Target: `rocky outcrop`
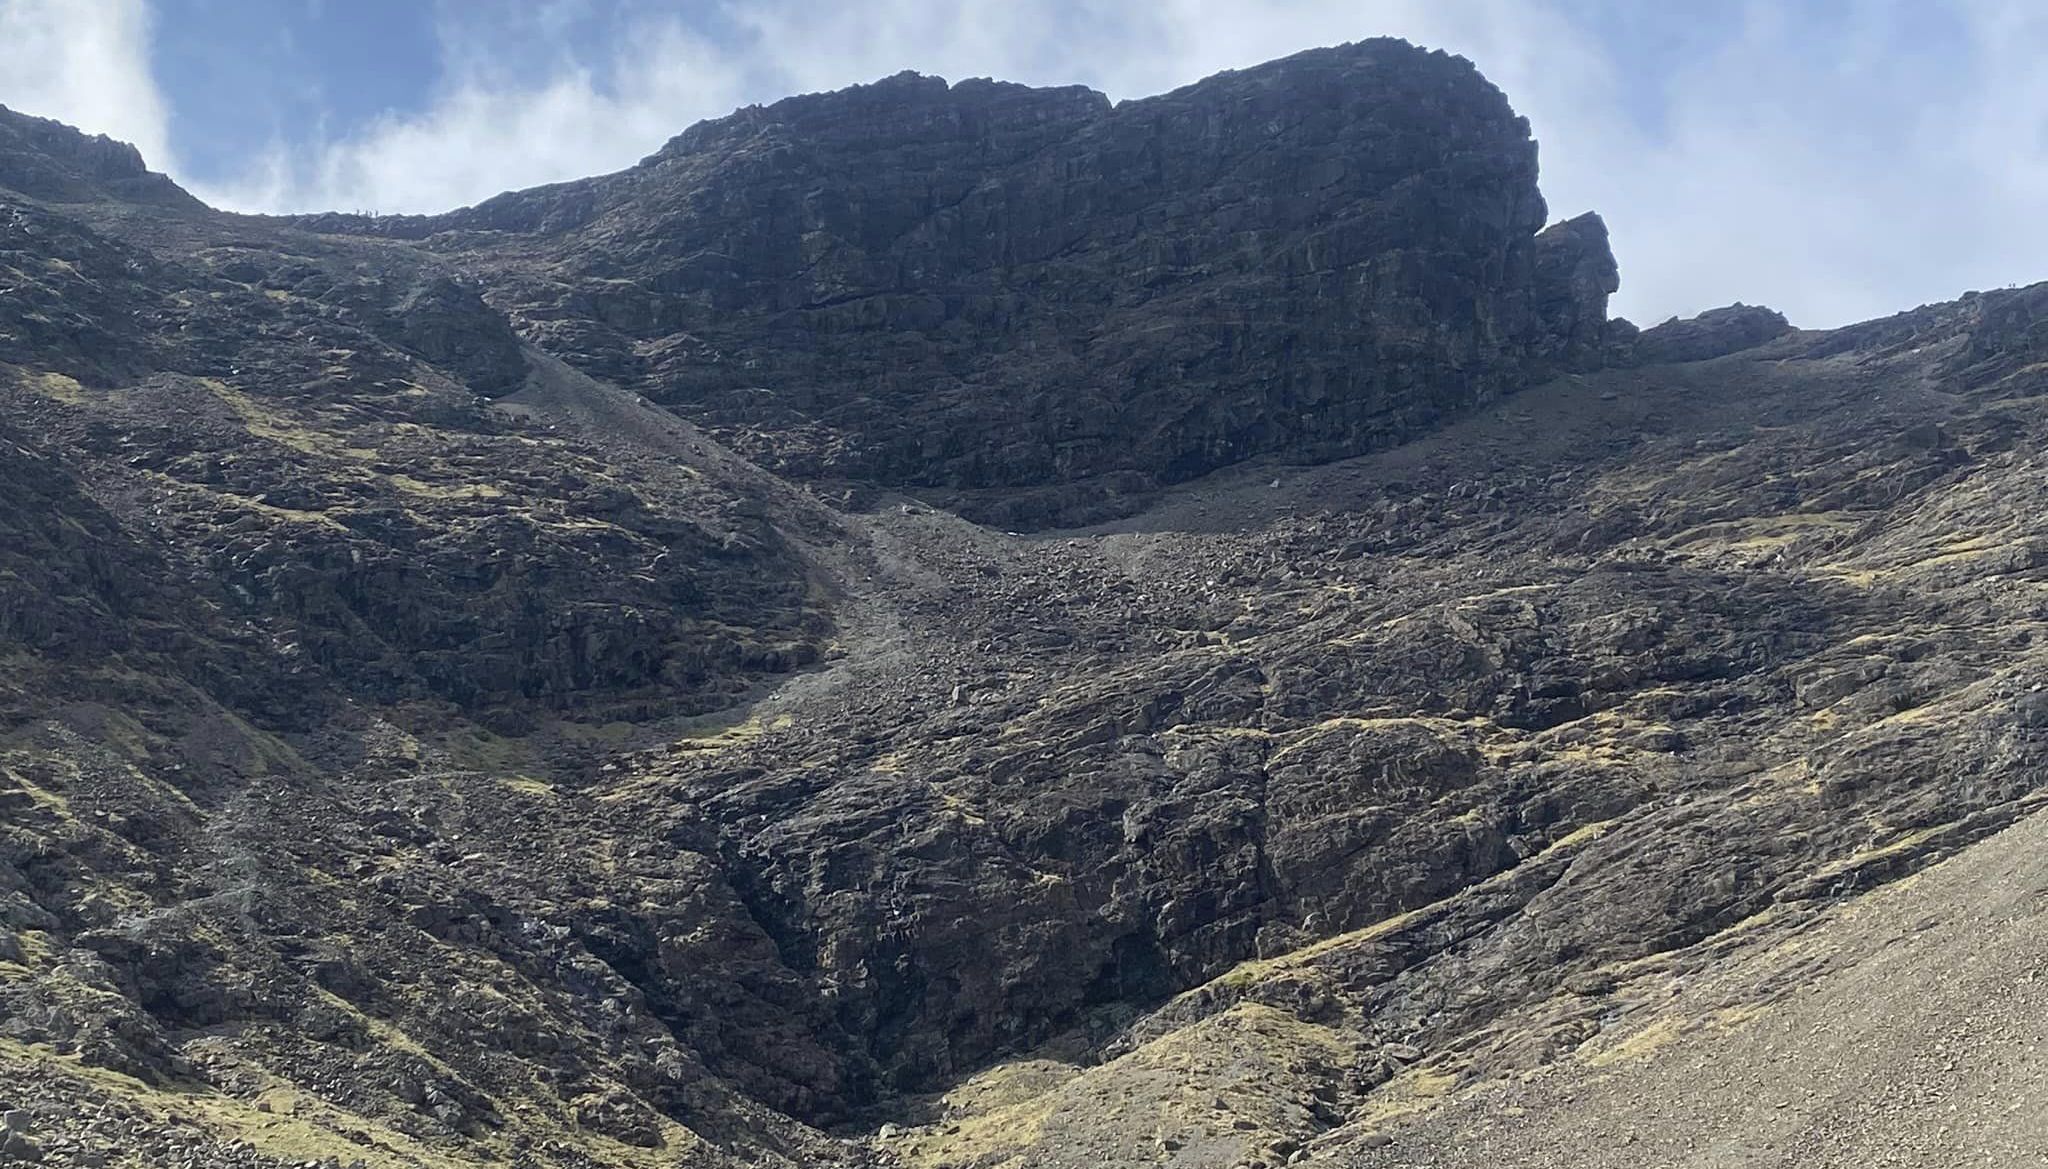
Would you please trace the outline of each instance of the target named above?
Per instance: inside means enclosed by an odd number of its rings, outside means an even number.
[[[1738,303],[1704,312],[1687,319],[1674,318],[1640,333],[1632,345],[1633,359],[1641,363],[1650,364],[1702,361],[1751,349],[1794,331],[1785,317],[1773,309]]]
[[[58,454],[17,429],[10,421],[0,422],[0,642],[52,657],[87,659],[127,649],[128,624],[145,598],[161,589],[161,565],[134,554],[115,521],[83,495],[74,473]]]
[[[1814,338],[1804,351],[1816,357],[1863,350],[1893,358],[1926,350],[1941,353],[1943,374],[1970,390],[1994,385],[2029,371],[2048,358],[2048,282],[2021,287],[1969,292],[1955,301],[1921,306],[1895,315],[1834,330]]]
[[[1550,347],[1546,354],[1557,368],[1592,368],[1604,363],[1610,335],[1606,301],[1620,286],[1619,269],[1611,250],[1606,224],[1596,213],[1590,212],[1548,227],[1536,236],[1535,269],[1536,309],[1540,323],[1539,334]]]
[[[396,341],[432,363],[456,375],[469,387],[491,398],[517,391],[527,375],[527,364],[518,340],[503,317],[489,308],[475,292],[444,276],[424,278],[404,293],[391,311],[388,330]]]
[[[109,198],[172,208],[201,209],[203,205],[161,173],[148,171],[140,152],[132,145],[101,135],[88,135],[57,121],[23,114],[0,105],[0,186],[31,197],[63,202],[78,202]]]
[[[6,273],[7,292],[0,296],[0,361],[76,378],[122,382],[165,363],[165,355],[152,336],[166,319],[165,298],[185,281],[153,256],[42,206],[0,190],[0,272]]]
[[[307,226],[418,238],[463,260],[533,341],[594,373],[627,382],[786,475],[916,489],[985,519],[1034,526],[1127,509],[1148,492],[1260,454],[1321,461],[1388,444],[1597,355],[1616,269],[1598,217],[1580,217],[1539,236],[1545,217],[1528,126],[1466,60],[1380,39],[1222,75],[1161,97],[1113,106],[1098,93],[904,75],[839,93],[796,98],[693,127],[636,168],[607,178],[516,193],[440,218],[307,219]]]
[[[266,729],[306,729],[345,701],[441,703],[501,730],[522,731],[555,717],[640,719],[721,709],[757,683],[816,661],[828,622],[815,608],[799,553],[714,475],[668,467],[689,501],[665,497],[669,488],[484,404],[526,385],[529,359],[502,316],[448,276],[415,262],[375,265],[300,237],[202,229],[200,241],[146,236],[154,247],[99,232],[63,208],[0,194],[0,257],[11,283],[0,303],[0,503],[9,504],[0,559],[0,640],[28,647],[69,682],[38,672],[45,693],[92,693],[97,665],[115,654],[152,676],[175,678]]]

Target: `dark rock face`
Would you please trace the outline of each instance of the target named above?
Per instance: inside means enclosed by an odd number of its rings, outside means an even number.
[[[360,223],[327,216],[308,225],[423,238],[488,274],[489,294],[538,343],[703,423],[754,459],[785,474],[921,489],[985,518],[1032,526],[1130,508],[1121,500],[1262,453],[1320,461],[1382,446],[1596,355],[1616,269],[1598,217],[1581,217],[1538,237],[1545,216],[1527,124],[1466,61],[1385,40],[1308,53],[1115,108],[1094,92],[903,76],[841,93],[798,98],[694,127],[635,169],[602,179],[509,195],[452,216]]]
[[[148,171],[140,152],[132,145],[101,135],[87,135],[58,121],[22,114],[0,105],[0,186],[30,197],[65,202],[110,198],[169,207],[199,209],[203,205],[160,173]]]
[[[1619,269],[1612,253],[1605,222],[1594,212],[1549,226],[1536,237],[1535,273],[1540,334],[1553,346],[1549,354],[1558,368],[1589,368],[1603,364],[1610,333],[1606,309],[1608,297],[1620,288]]]
[[[1641,332],[1632,345],[1635,359],[1644,363],[1671,363],[1707,360],[1754,348],[1792,331],[1792,327],[1783,315],[1766,307],[1737,304],[1707,311],[1687,320],[1675,318]]]
[[[42,655],[87,658],[126,648],[126,619],[134,615],[140,593],[156,590],[161,566],[144,562],[144,572],[128,574],[122,532],[103,510],[83,496],[75,476],[53,451],[36,449],[34,441],[9,422],[0,422],[0,642],[16,644]]]
[[[518,340],[503,317],[488,308],[477,293],[444,276],[423,280],[407,291],[390,314],[398,342],[430,362],[459,376],[468,386],[488,396],[500,396],[518,389],[528,370]]]

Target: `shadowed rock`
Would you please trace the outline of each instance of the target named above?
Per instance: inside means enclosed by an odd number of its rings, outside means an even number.
[[[1466,60],[1378,39],[1221,75],[1163,96],[1113,105],[1096,92],[902,75],[842,92],[789,99],[694,127],[631,171],[507,196],[442,217],[359,220],[321,216],[308,226],[424,238],[483,267],[491,296],[533,339],[594,373],[629,383],[785,475],[916,488],[988,520],[1031,527],[1128,510],[1151,491],[1263,453],[1323,461],[1390,444],[1562,369],[1596,360],[1615,267],[1598,217],[1584,216],[1546,232],[1529,127]]]
[[[68,203],[108,198],[175,208],[200,209],[203,205],[161,173],[149,172],[139,151],[132,145],[101,135],[88,135],[60,122],[16,112],[0,105],[0,186],[36,198]]]
[[[498,397],[518,389],[526,377],[527,365],[518,340],[501,315],[491,310],[474,291],[444,277],[424,280],[406,292],[392,312],[399,342],[431,362],[460,376],[468,386],[487,396]]]
[[[1606,301],[1620,286],[1619,269],[1610,248],[1607,227],[1597,213],[1590,212],[1550,226],[1536,236],[1536,270],[1537,308],[1544,336],[1549,339],[1555,369],[1588,368],[1602,364],[1610,333]]]
[[[1702,361],[1757,347],[1793,330],[1783,315],[1766,307],[1737,304],[1707,311],[1688,319],[1674,318],[1640,333],[1632,348],[1636,360],[1645,364]]]

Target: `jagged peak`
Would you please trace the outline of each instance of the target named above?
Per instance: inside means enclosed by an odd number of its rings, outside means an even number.
[[[1023,121],[1051,116],[1081,124],[1126,108],[1237,93],[1246,86],[1269,87],[1315,76],[1353,77],[1361,71],[1401,67],[1444,70],[1459,83],[1473,83],[1504,104],[1507,98],[1467,58],[1388,36],[1310,49],[1240,69],[1226,69],[1164,93],[1114,102],[1105,94],[1084,85],[1040,86],[976,77],[949,82],[943,77],[907,70],[869,82],[746,106],[725,117],[710,119],[687,128],[640,164],[645,166],[709,148],[739,135],[777,126],[800,132],[822,128],[844,129],[851,121],[919,109],[978,110]]]
[[[1248,66],[1225,69],[1157,96],[1169,97],[1232,85],[1248,80],[1267,83],[1332,71],[1345,72],[1388,67],[1445,70],[1482,84],[1494,93],[1506,96],[1483,75],[1475,63],[1462,55],[1418,45],[1402,37],[1381,36],[1333,45],[1314,47]],[[1138,98],[1131,101],[1147,101],[1153,98]]]

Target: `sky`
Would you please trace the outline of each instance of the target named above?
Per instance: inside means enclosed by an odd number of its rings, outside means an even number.
[[[136,143],[151,164],[217,206],[253,211],[439,212],[516,188],[625,168],[695,121],[794,93],[836,88],[904,71],[1096,87],[1121,101],[1310,47],[1391,34],[1470,57],[1533,123],[1553,219],[1597,209],[1610,225],[1623,279],[1613,310],[1646,325],[1735,301],[1770,304],[1804,327],[1833,327],[1978,290],[2048,279],[2048,20],[2041,0],[882,0],[0,0],[0,103]]]

